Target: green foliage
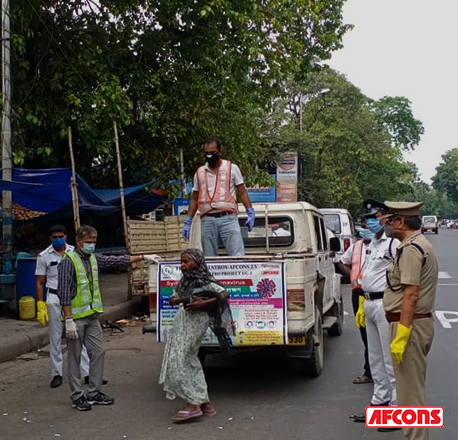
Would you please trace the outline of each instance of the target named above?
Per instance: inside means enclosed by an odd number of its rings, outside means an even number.
[[[419,144],[421,136],[424,132],[424,128],[421,121],[414,118],[410,105],[410,101],[404,97],[390,97],[386,96],[378,101],[370,101],[370,107],[378,124],[390,134],[392,145],[398,149],[407,150],[413,150]]]
[[[415,164],[409,163],[411,169],[411,173],[409,178],[412,190],[402,198],[406,201],[423,201],[424,203],[420,210],[420,215],[435,215],[442,219],[449,219],[458,218],[458,204],[450,198],[445,191],[432,187],[420,179],[417,168]]]
[[[396,115],[401,103],[409,102],[404,98],[384,98],[381,103],[372,101],[342,75],[328,68],[324,68],[319,72],[314,72],[302,80],[292,80],[286,84],[285,98],[277,101],[274,110],[268,119],[271,129],[265,137],[269,146],[269,157],[272,163],[281,151],[298,151],[301,163],[301,176],[299,182],[300,199],[309,201],[319,207],[333,207],[348,208],[356,215],[362,212],[362,201],[369,197],[381,200],[397,200],[412,189],[409,179],[410,168],[402,159],[401,149],[406,145],[412,146],[418,142],[417,133],[411,133],[410,127],[420,125],[406,108],[402,108],[402,115]],[[380,122],[380,114],[374,108],[384,108],[385,113],[390,115],[391,124]],[[393,108],[388,108],[389,103],[393,104]]]
[[[447,195],[450,199],[456,203],[458,203],[458,148],[447,151],[442,157],[442,162],[436,169],[436,174],[432,179],[432,186],[439,192]]]
[[[179,175],[179,149],[185,149],[186,173],[189,177],[202,162],[201,140],[209,135],[221,137],[225,149],[225,156],[237,161],[249,181],[265,178],[255,173],[255,163],[265,155],[260,136],[262,132],[259,122],[269,108],[273,99],[279,96],[284,79],[293,72],[306,73],[321,60],[329,58],[332,51],[341,47],[342,36],[350,28],[342,22],[342,6],[345,1],[265,0],[258,2],[234,0],[169,0],[165,2],[140,0],[117,0],[97,2],[93,0],[49,0],[44,3],[37,0],[18,0],[12,4],[14,79],[15,143],[13,148],[16,163],[25,166],[68,166],[67,126],[72,126],[77,170],[94,185],[116,184],[112,123],[114,118],[118,121],[123,164],[126,183],[153,178],[166,182]]]

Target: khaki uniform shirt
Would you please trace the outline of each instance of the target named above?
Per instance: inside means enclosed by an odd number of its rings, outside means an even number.
[[[403,296],[403,289],[402,285],[412,285],[419,286],[419,297],[415,308],[415,312],[420,314],[433,312],[435,308],[436,291],[438,278],[438,262],[433,248],[430,242],[418,231],[409,236],[403,240],[397,249],[397,255],[388,268],[387,277],[388,282],[386,286],[383,300],[385,311],[389,313],[391,312],[400,313]],[[410,243],[414,242],[423,249],[424,254],[417,248]]]

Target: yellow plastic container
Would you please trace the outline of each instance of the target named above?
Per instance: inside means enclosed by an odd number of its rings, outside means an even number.
[[[33,296],[23,296],[19,301],[19,311],[20,319],[23,320],[30,320],[35,319],[36,315],[35,304],[35,300]]]

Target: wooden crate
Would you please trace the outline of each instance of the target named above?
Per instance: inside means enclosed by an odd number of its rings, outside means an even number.
[[[170,216],[159,222],[155,222],[132,220],[128,220],[128,253],[132,255],[151,254],[157,254],[163,257],[175,257],[176,254],[187,248],[190,245],[182,239],[181,236],[184,225],[185,216]],[[154,293],[149,291],[149,264],[142,262],[132,265],[129,271],[129,278],[131,287],[132,295],[150,295]]]

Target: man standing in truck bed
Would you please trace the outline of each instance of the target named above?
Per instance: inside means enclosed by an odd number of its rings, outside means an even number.
[[[255,213],[248,195],[240,169],[229,161],[221,159],[221,141],[216,138],[208,138],[204,143],[204,155],[207,163],[199,168],[194,177],[193,193],[183,232],[183,239],[188,240],[193,219],[198,209],[200,210],[201,224],[202,247],[205,256],[218,256],[219,241],[223,243],[229,256],[241,256],[245,254],[244,245],[238,220],[237,193],[245,207],[248,218],[245,225],[250,232],[254,225]]]

